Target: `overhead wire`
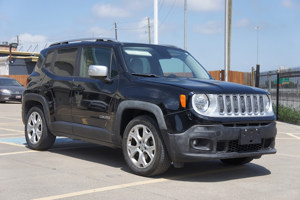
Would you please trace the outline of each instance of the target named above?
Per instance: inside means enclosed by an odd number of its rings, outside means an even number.
[[[171,12],[172,11],[173,11],[175,5],[177,0],[174,0],[168,12],[163,19],[159,25],[160,28],[164,23],[166,19],[167,19]]]

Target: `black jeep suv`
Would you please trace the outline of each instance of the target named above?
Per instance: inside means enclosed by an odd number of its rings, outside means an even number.
[[[218,159],[227,164],[244,164],[265,154],[272,154],[276,152],[275,146],[275,137],[277,133],[270,95],[267,91],[242,85],[214,80],[200,64],[187,52],[177,47],[145,44],[123,43],[106,39],[85,39],[87,40],[67,41],[53,44],[48,48],[41,51],[37,64],[33,72],[29,77],[27,87],[24,93],[22,107],[22,116],[25,127],[25,135],[28,146],[36,150],[45,150],[50,148],[54,143],[56,136],[63,136],[86,141],[116,148],[122,148],[125,161],[133,172],[140,175],[151,176],[165,172],[172,163],[176,167],[182,167],[185,162],[194,162],[212,159]]]

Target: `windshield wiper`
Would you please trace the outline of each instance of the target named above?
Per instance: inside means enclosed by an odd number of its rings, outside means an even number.
[[[151,74],[147,73],[148,74],[136,73],[132,73],[132,75],[137,76],[150,77],[160,77],[156,75],[155,74]]]

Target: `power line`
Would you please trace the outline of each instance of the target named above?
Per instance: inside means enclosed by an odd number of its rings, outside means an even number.
[[[159,26],[160,28],[164,23],[165,21],[168,17],[171,12],[172,11],[173,11],[175,4],[177,0],[174,0],[171,7],[170,8],[168,12],[165,16],[161,22]]]

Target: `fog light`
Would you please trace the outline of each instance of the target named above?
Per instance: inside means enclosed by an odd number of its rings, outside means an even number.
[[[193,140],[192,138],[191,143],[192,148],[205,151],[211,151],[212,149],[212,141],[208,139],[198,138],[194,139]]]

